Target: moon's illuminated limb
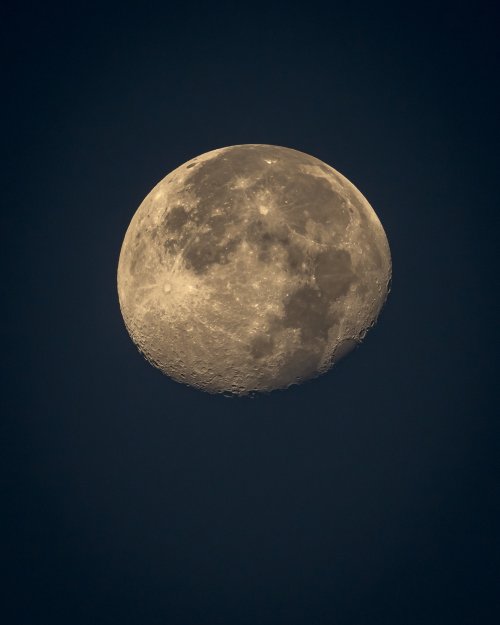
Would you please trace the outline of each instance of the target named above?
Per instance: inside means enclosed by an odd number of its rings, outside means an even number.
[[[146,358],[170,377],[211,392],[232,392],[238,394],[282,388],[322,373],[364,337],[368,328],[374,323],[387,296],[391,272],[390,251],[383,228],[367,200],[343,175],[314,157],[287,148],[265,145],[242,145],[218,149],[191,160],[170,173],[150,192],[134,215],[123,242],[118,269],[118,287],[121,310],[130,335]]]

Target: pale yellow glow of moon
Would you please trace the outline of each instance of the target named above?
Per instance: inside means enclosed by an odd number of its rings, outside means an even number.
[[[133,217],[123,243],[118,266],[118,289],[120,305],[127,329],[140,351],[150,362],[172,378],[207,391],[240,394],[283,388],[321,374],[365,337],[366,331],[374,324],[387,296],[391,273],[391,259],[387,238],[375,213],[363,195],[342,174],[312,156],[283,147],[251,144],[221,148],[194,158],[170,173],[149,193]]]

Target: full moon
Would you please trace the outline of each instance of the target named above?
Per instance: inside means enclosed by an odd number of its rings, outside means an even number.
[[[133,217],[123,241],[118,266],[118,292],[121,311],[130,336],[146,359],[170,378],[208,392],[240,395],[285,388],[322,374],[363,340],[368,329],[373,326],[387,297],[391,275],[391,256],[384,229],[368,201],[347,178],[317,158],[293,149],[271,145],[245,144],[213,150],[184,163],[161,180],[146,197]]]

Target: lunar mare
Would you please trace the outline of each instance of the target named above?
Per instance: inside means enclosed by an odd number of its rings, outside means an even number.
[[[366,199],[347,178],[325,163],[305,153],[278,146],[250,144],[217,149],[197,157],[175,169],[153,188],[136,212],[125,235],[118,266],[118,291],[121,310],[130,336],[147,360],[173,379],[210,392],[227,392],[239,395],[287,387],[323,373],[361,341],[375,322],[387,296],[391,273],[390,249],[382,225]]]

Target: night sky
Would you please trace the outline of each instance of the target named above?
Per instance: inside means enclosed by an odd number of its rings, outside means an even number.
[[[0,423],[2,620],[7,625],[372,625],[489,625],[497,622],[499,515],[498,502],[497,342],[498,156],[498,16],[484,4],[382,4],[247,3],[75,4],[13,3],[3,12],[2,136],[5,142],[2,176],[2,418]],[[211,396],[171,381],[142,359],[126,332],[118,304],[115,276],[121,244],[132,215],[149,190],[170,171],[192,157],[220,146],[262,142],[294,148],[318,157],[346,175],[370,201],[385,228],[393,256],[393,288],[378,323],[360,348],[325,375],[306,384],[252,399]]]

